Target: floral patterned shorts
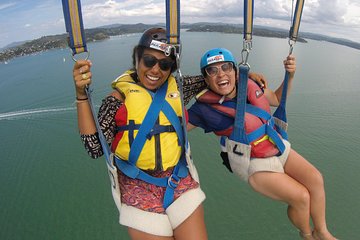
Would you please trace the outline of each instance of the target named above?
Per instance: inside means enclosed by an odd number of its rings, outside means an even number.
[[[118,171],[118,176],[121,195],[121,200],[124,204],[149,212],[165,214],[165,210],[163,207],[163,200],[166,188],[157,186],[143,181],[142,180],[129,178],[120,171]],[[194,189],[199,187],[199,183],[192,178],[189,173],[188,176],[181,179],[179,184],[174,192],[174,200],[181,196],[184,193],[189,190]],[[169,169],[165,171],[150,172],[149,175],[156,177],[169,177],[172,173],[173,169]]]

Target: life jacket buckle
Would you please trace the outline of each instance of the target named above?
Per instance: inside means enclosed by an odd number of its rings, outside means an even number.
[[[173,175],[169,176],[168,181],[168,186],[174,190],[175,188],[176,190],[176,188],[180,182],[180,178],[178,176],[171,174]]]
[[[153,135],[155,135],[153,127],[148,134],[147,133],[146,137],[149,141],[151,139]]]

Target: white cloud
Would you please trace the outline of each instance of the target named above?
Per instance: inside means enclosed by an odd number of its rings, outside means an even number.
[[[34,4],[27,1],[19,1],[16,5],[14,0],[4,3],[0,3],[0,29],[9,36],[8,41],[15,41],[19,38],[28,38],[46,35],[64,33],[65,29],[62,17],[61,1],[55,0],[37,0]],[[360,0],[306,0],[304,7],[300,32],[308,32],[319,33],[330,36],[345,38],[360,42]],[[111,24],[122,23],[126,24],[137,23],[165,23],[165,0],[82,0],[84,27],[91,28]],[[238,24],[243,24],[243,0],[187,0],[181,2],[181,22],[218,22]],[[292,0],[256,0],[254,8],[254,24],[277,27],[288,29],[290,25],[290,19],[292,8]],[[27,31],[20,32],[13,29],[26,28]],[[0,46],[4,44],[5,39],[0,39]],[[27,28],[23,27],[28,23]]]
[[[353,3],[349,4],[348,9],[347,7],[347,12],[345,13],[343,17],[344,21],[345,24],[354,25],[360,26],[360,2],[358,3]]]
[[[82,5],[84,24],[87,28],[95,27],[108,24],[121,23],[152,23],[165,22],[165,0],[105,0],[101,1],[97,0],[83,0]],[[349,28],[355,29],[354,33],[349,31],[349,35],[353,40],[356,33],[360,36],[360,3],[356,0],[306,0],[304,7],[300,31],[317,32],[319,31],[326,35],[335,35]],[[195,22],[206,21],[242,24],[243,8],[243,0],[189,0],[185,1],[181,1],[181,22]],[[291,20],[291,11],[296,6],[292,6],[292,2],[296,3],[296,0],[292,1],[288,0],[258,0],[254,2],[254,24],[261,25],[289,28]]]
[[[15,3],[6,3],[4,4],[0,4],[0,10],[6,9],[11,7],[15,5]]]
[[[147,16],[150,20],[153,17],[158,18],[165,15],[165,6],[164,2],[155,1],[147,0],[143,1],[139,0],[127,0],[119,2],[113,0],[109,0],[102,3],[95,3],[83,6],[83,16],[91,25],[100,22],[104,22],[111,21],[111,23],[122,23],[117,21],[121,21],[126,20],[128,24],[130,19],[134,20],[137,18],[141,18],[145,20]]]

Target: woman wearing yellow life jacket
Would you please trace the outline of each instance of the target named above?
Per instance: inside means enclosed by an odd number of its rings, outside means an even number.
[[[119,191],[115,193],[114,199],[120,212],[120,224],[127,226],[131,239],[202,240],[208,239],[204,221],[202,203],[205,199],[205,195],[200,187],[197,173],[191,159],[185,154],[184,149],[185,144],[183,127],[181,123],[182,113],[182,106],[179,92],[174,78],[171,74],[177,67],[174,54],[166,55],[165,52],[168,48],[165,28],[151,28],[144,32],[133,52],[133,69],[127,71],[116,79],[112,84],[114,91],[104,99],[100,108],[98,117],[101,128],[112,151],[111,157],[116,169],[115,184],[119,185]],[[73,73],[76,91],[78,119],[78,125],[83,142],[91,157],[96,158],[103,154],[85,90],[86,85],[91,83],[91,62],[83,60],[75,63]]]

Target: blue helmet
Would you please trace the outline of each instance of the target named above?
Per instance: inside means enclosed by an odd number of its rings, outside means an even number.
[[[233,62],[235,69],[237,65],[237,63],[234,57],[230,51],[224,48],[213,48],[215,49],[208,50],[202,57],[200,63],[200,67],[201,71],[203,74],[204,76],[204,69],[209,65],[218,62]]]

